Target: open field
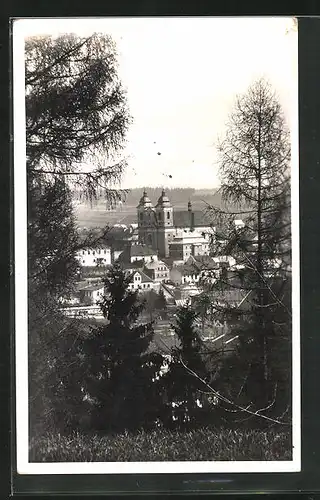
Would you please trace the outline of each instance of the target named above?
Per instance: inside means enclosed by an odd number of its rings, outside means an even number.
[[[85,435],[78,433],[68,437],[52,434],[34,439],[30,446],[30,462],[111,462],[168,461],[200,461],[204,460],[235,461],[252,461],[291,460],[292,456],[290,433],[273,431],[213,429],[204,428],[187,432],[163,430],[157,430],[149,432],[143,431],[131,434],[125,433],[111,436]]]
[[[122,224],[128,225],[133,223],[137,223],[137,210],[136,205],[129,205],[125,204],[113,210],[107,210],[105,204],[100,202],[96,205],[92,205],[92,209],[89,204],[81,204],[75,205],[75,211],[77,222],[80,227],[86,227],[90,228],[95,227],[103,227],[107,225]],[[193,208],[196,210],[202,210],[205,206],[203,202],[199,201],[193,203]],[[177,210],[187,210],[187,203],[180,203],[173,206]]]
[[[94,227],[104,227],[108,225],[120,224],[124,224],[128,225],[132,223],[136,223],[136,207],[132,206],[125,206],[112,211],[106,209],[104,205],[99,205],[92,207],[85,205],[79,205],[75,207],[76,220],[79,226],[91,228]]]

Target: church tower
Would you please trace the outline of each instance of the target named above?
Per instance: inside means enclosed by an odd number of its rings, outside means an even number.
[[[157,245],[160,257],[169,257],[169,244],[173,236],[174,231],[173,220],[173,208],[169,199],[166,195],[165,190],[163,190],[161,195],[159,198],[155,208],[155,211],[157,223]]]
[[[155,211],[151,201],[146,192],[145,189],[137,207],[138,229],[139,243],[144,244],[156,250],[157,250],[157,225]]]

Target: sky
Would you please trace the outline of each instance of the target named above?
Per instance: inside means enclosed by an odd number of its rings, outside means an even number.
[[[117,45],[120,77],[127,92],[128,103],[133,122],[128,133],[124,154],[128,157],[128,168],[123,179],[122,187],[153,186],[189,186],[197,188],[214,188],[219,185],[218,168],[215,145],[219,136],[223,137],[226,122],[237,94],[243,93],[258,77],[265,77],[273,86],[283,107],[289,126],[297,127],[296,109],[298,100],[297,93],[297,30],[292,19],[283,17],[273,18],[221,18],[213,17],[183,18],[116,18],[64,20],[21,20],[25,35],[71,32],[89,34],[95,31],[111,34]]]

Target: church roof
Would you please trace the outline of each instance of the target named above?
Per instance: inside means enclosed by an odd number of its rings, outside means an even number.
[[[173,225],[176,227],[190,227],[191,223],[191,212],[186,210],[173,210]],[[194,218],[194,227],[210,226],[212,223],[209,218],[202,210],[193,210]]]
[[[156,207],[170,207],[171,205],[170,201],[168,197],[165,192],[165,190],[163,190],[161,195],[158,200]]]
[[[144,190],[143,195],[140,200],[137,208],[143,206],[148,207],[152,207],[152,204],[150,199],[147,194],[146,190]]]

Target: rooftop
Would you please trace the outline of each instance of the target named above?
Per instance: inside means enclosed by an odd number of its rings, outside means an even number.
[[[100,284],[92,284],[85,286],[84,286],[79,289],[79,291],[97,291],[105,288],[103,283],[98,283]]]
[[[168,197],[165,192],[165,190],[163,190],[161,195],[158,200],[156,207],[170,207],[171,205],[170,201]]]
[[[197,231],[192,231],[194,232],[184,232],[173,237],[175,238],[170,242],[170,246],[172,244],[185,244],[183,243],[192,244],[197,244],[208,243],[207,241],[201,233]]]
[[[173,225],[176,227],[190,227],[192,222],[191,217],[192,213],[194,218],[193,225],[195,227],[208,227],[212,224],[212,220],[206,215],[204,211],[200,210],[194,210],[191,212],[187,210],[173,210]]]
[[[167,266],[164,262],[159,260],[160,261],[152,261],[145,264],[145,267],[148,269],[156,269],[160,266]]]
[[[142,269],[144,266],[145,265],[143,259],[139,260],[138,260],[131,263],[122,263],[121,267],[125,270],[134,269]]]
[[[141,282],[143,283],[147,282],[149,283],[154,281],[142,271],[141,270],[137,270],[135,274],[138,273],[141,277]]]
[[[139,202],[139,203],[138,207],[142,206],[147,207],[152,207],[152,204],[150,199],[147,194],[146,190],[144,190],[143,194]]]
[[[129,247],[130,255],[133,256],[150,256],[157,255],[157,251],[145,245],[139,244],[134,244]]]
[[[131,257],[139,257],[142,259],[146,256],[157,256],[157,251],[145,245],[141,244],[132,244],[127,246],[126,246],[123,251],[120,255],[120,261],[125,261],[130,260]]]

